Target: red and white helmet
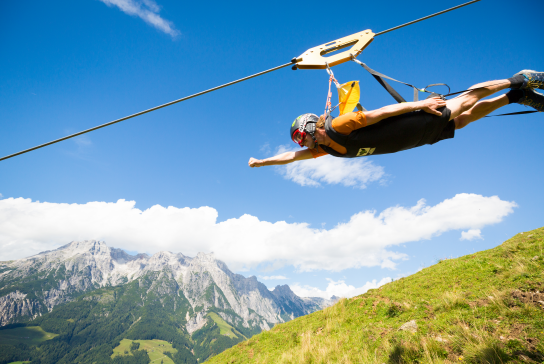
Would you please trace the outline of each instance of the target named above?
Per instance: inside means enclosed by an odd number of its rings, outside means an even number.
[[[302,147],[304,147],[304,140],[309,134],[316,144],[317,148],[317,142],[314,135],[316,128],[316,124],[320,118],[316,115],[311,113],[300,115],[300,116],[296,118],[292,124],[290,131],[291,139]]]

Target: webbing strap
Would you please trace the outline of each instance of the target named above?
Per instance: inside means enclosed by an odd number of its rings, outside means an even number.
[[[466,93],[476,90],[481,89],[488,87],[493,86],[504,84],[504,82],[499,82],[501,83],[498,83],[481,87],[474,88],[472,89],[468,89],[452,93],[449,93],[445,95],[442,95],[445,97]]]
[[[429,92],[433,94],[435,94],[436,93],[426,90],[430,87],[439,86],[446,86],[448,89],[448,93],[452,92],[451,91],[450,87],[447,84],[443,83],[434,83],[436,84],[431,84],[427,86],[423,89],[423,92]],[[436,94],[442,96],[446,97],[444,95]]]
[[[402,103],[406,101],[399,93],[382,78],[390,79],[390,80],[405,84],[404,82],[398,81],[380,73],[370,68],[365,64],[354,58],[352,58],[353,61],[359,64],[373,76],[390,94],[398,103]],[[417,98],[417,92],[415,89],[414,93],[414,97]],[[406,85],[414,87],[412,85],[406,84]]]
[[[413,88],[413,101],[419,101],[419,92],[432,93],[431,97],[435,95],[440,96],[440,95],[433,92],[427,90],[427,88],[437,86],[444,86],[448,87],[448,92],[451,92],[450,88],[447,84],[443,83],[437,83],[428,85],[424,88],[420,89],[415,86],[411,84],[400,81],[392,78],[374,70],[367,66],[365,63],[361,62],[352,56],[352,61],[353,61],[359,64],[373,76],[390,94],[397,102],[401,103],[406,101],[397,91],[384,80],[384,78],[406,85]]]
[[[333,81],[338,90],[340,88],[340,84],[338,82],[335,78],[333,73],[328,64],[327,62],[326,64],[326,70],[329,75],[329,85],[326,103],[325,108],[325,114],[330,114],[339,104],[332,108],[331,98],[332,96],[331,88],[331,84]]]
[[[490,115],[484,117],[504,116],[517,115],[524,114],[528,114],[540,112],[535,110],[536,111],[526,111],[518,112],[508,113],[496,115]]]
[[[330,68],[328,63],[324,63],[326,64],[326,70],[330,77],[330,80],[332,80],[337,88],[338,90],[341,87],[337,80],[335,79],[334,74]]]
[[[459,94],[483,88],[485,87],[480,87],[473,89],[469,89],[452,93],[450,87],[444,83],[439,83],[431,84],[422,89],[419,89],[413,85],[391,78],[372,69],[362,62],[358,61],[352,54],[352,61],[353,61],[359,64],[366,70],[386,89],[398,103],[407,102],[392,88],[383,78],[391,80],[408,86],[414,88],[414,101],[418,101],[418,92],[426,92],[432,94],[428,97],[433,97],[437,96],[445,99],[445,97]],[[436,86],[446,86],[448,89],[448,94],[443,95],[429,91],[427,89]],[[521,112],[517,112],[494,115],[489,115],[484,117],[506,116],[528,114],[539,112],[540,111],[523,111]],[[356,105],[360,111],[365,108],[359,108],[360,104]]]

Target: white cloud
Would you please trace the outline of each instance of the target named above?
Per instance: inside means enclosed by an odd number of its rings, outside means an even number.
[[[3,198],[3,196],[0,192],[0,198]]]
[[[259,150],[266,155],[269,155],[271,152],[270,144],[267,142],[261,146]]]
[[[99,0],[109,6],[117,6],[120,10],[129,15],[138,17],[163,32],[173,37],[179,36],[180,32],[176,30],[172,22],[164,19],[159,15],[160,7],[152,0]]]
[[[163,207],[157,204],[144,211],[135,208],[135,201],[120,200],[114,203],[94,202],[83,204],[67,204],[40,202],[21,198],[9,198],[0,200],[0,260],[23,258],[44,250],[53,249],[74,240],[104,240],[111,247],[154,253],[163,250],[167,250],[193,256],[200,252],[213,252],[233,270],[240,271],[267,265],[273,270],[292,264],[300,271],[324,270],[339,271],[350,268],[378,266],[385,268],[395,268],[395,260],[408,259],[406,255],[388,249],[398,245],[430,238],[452,230],[480,229],[485,226],[499,222],[514,210],[515,203],[501,200],[496,196],[488,197],[472,194],[459,194],[434,206],[426,206],[424,199],[411,207],[394,206],[379,213],[375,211],[364,211],[354,214],[348,222],[339,224],[329,229],[312,228],[308,223],[266,222],[248,214],[217,223],[218,211],[211,207],[189,208]]]
[[[84,135],[74,138],[73,140],[79,148],[80,147],[87,147],[92,145],[92,142],[88,136]]]
[[[386,277],[378,282],[375,280],[368,282],[361,287],[357,288],[351,285],[346,284],[343,280],[335,281],[328,278],[329,283],[327,287],[324,291],[317,288],[306,285],[302,286],[297,283],[289,286],[298,297],[320,297],[330,299],[332,296],[349,298],[363,294],[370,289],[374,289],[392,281],[391,277]]]
[[[288,278],[284,276],[278,275],[276,276],[260,276],[258,277],[264,280],[287,280]]]
[[[460,240],[466,240],[483,239],[483,238],[481,235],[481,230],[479,229],[469,229],[471,230],[461,232],[461,236]]]
[[[279,172],[285,178],[303,186],[311,186],[316,187],[321,185],[321,183],[332,184],[340,184],[346,186],[361,188],[366,188],[368,183],[379,181],[383,181],[385,175],[384,168],[373,164],[373,162],[365,158],[339,158],[331,156],[325,156],[314,159],[305,160],[281,166],[276,167]],[[282,145],[278,150],[278,154],[289,151],[294,151]]]

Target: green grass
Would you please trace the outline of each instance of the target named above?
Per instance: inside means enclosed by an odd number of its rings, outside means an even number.
[[[376,364],[413,363],[544,363],[544,304],[538,302],[544,302],[544,281],[544,227],[530,232],[520,233],[496,248],[455,259],[446,259],[409,277],[403,278],[359,296],[342,300],[334,306],[274,327],[209,359],[207,363],[292,363],[372,363]],[[418,324],[416,333],[400,330],[401,325],[413,320]]]
[[[18,361],[9,363],[7,364],[29,364],[32,362],[28,361]]]
[[[173,348],[171,344],[166,341],[160,340],[135,340],[123,339],[120,343],[120,345],[113,349],[114,352],[111,356],[113,359],[115,356],[132,355],[130,352],[130,347],[133,341],[141,344],[140,345],[139,350],[146,350],[150,359],[150,363],[155,364],[160,364],[162,359],[164,364],[175,364],[172,360],[163,353],[170,352],[174,354],[178,351]]]
[[[211,312],[207,315],[219,326],[220,330],[220,334],[223,335],[233,338],[240,337],[247,339],[244,335],[239,332],[229,324],[220,317],[220,316],[213,312]]]
[[[15,345],[13,344],[23,343],[29,345],[37,345],[42,342],[48,340],[52,339],[58,335],[53,333],[45,332],[41,327],[37,326],[30,326],[4,330],[0,330],[0,342],[4,344],[8,344]]]

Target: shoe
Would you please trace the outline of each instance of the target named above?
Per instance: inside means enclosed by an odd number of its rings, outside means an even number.
[[[529,106],[540,112],[544,112],[544,95],[535,91],[531,89],[527,89],[525,90],[524,91],[525,95],[518,101],[519,104]]]
[[[533,90],[537,88],[542,89],[544,89],[544,72],[538,72],[531,70],[523,70],[519,72],[515,75],[521,74],[527,79],[521,87],[521,89],[533,89]]]

